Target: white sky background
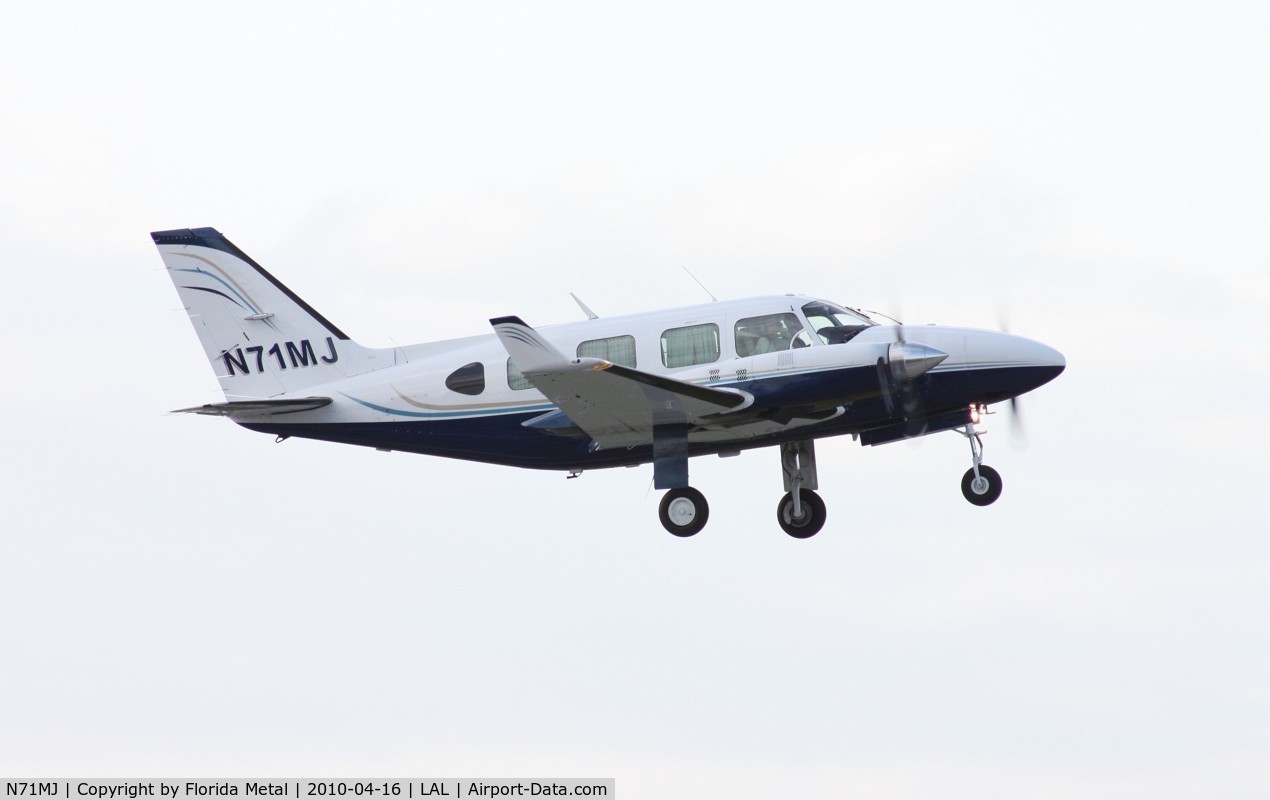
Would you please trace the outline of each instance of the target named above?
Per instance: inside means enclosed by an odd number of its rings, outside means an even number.
[[[218,4],[122,3],[13,6],[0,27],[0,344],[6,359],[0,484],[0,774],[7,776],[615,776],[621,797],[1265,797],[1270,789],[1270,562],[1263,501],[1270,367],[1261,343],[1270,300],[1270,12],[1263,3],[909,4]],[[971,508],[958,492],[969,449],[954,433],[868,450],[843,439],[818,446],[829,524],[813,541],[791,541],[774,522],[781,483],[775,450],[692,462],[693,481],[712,501],[711,525],[692,541],[661,530],[648,469],[589,472],[580,479],[256,435],[219,420],[165,416],[164,411],[221,398],[147,232],[214,225],[356,339],[373,347],[486,332],[489,317],[515,312],[536,325],[579,318],[570,290],[604,316],[703,301],[686,264],[721,298],[792,290],[901,313],[907,321],[1009,326],[1065,352],[1068,372],[1024,401],[1030,446],[1012,448],[1004,420],[992,425],[986,460],[1004,473],[1005,494],[993,508]]]

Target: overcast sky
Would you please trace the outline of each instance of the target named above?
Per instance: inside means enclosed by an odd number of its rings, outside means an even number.
[[[325,3],[123,3],[16,4],[0,26],[0,344],[8,364],[0,405],[0,774],[12,777],[613,776],[621,797],[1265,798],[1270,791],[1270,553],[1264,507],[1270,365],[1262,346],[1270,296],[1270,5],[1253,2],[886,3]],[[1005,494],[992,508],[972,508],[958,491],[970,450],[955,433],[868,449],[843,439],[818,444],[827,526],[814,540],[792,541],[775,524],[781,481],[776,450],[691,462],[713,514],[702,535],[679,541],[659,527],[650,468],[585,473],[580,479],[253,434],[222,420],[166,415],[167,410],[222,399],[148,232],[214,225],[360,343],[382,346],[487,332],[489,317],[516,313],[534,325],[580,319],[571,290],[603,316],[704,301],[686,265],[719,297],[800,291],[925,322],[1009,328],[1062,350],[1068,371],[1025,400],[1028,447],[1013,447],[1004,420],[991,424],[985,460],[1004,474]]]

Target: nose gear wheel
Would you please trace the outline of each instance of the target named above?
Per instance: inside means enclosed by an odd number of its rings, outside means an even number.
[[[967,470],[962,479],[961,485],[963,494],[968,501],[977,506],[988,506],[1000,497],[1002,490],[1002,479],[998,472],[990,466],[980,464],[978,468],[978,476],[974,468]]]

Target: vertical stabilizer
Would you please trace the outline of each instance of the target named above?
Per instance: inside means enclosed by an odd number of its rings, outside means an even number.
[[[151,234],[227,398],[267,398],[298,391],[391,364],[393,360],[377,351],[361,347],[212,227],[155,232]]]

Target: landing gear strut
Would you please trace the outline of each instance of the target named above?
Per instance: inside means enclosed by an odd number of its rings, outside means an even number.
[[[961,483],[962,493],[970,503],[979,506],[989,506],[1000,497],[1003,487],[1001,475],[992,467],[982,464],[983,446],[980,432],[976,431],[974,422],[970,422],[959,432],[968,439],[972,453],[972,468],[964,474]]]
[[[826,519],[826,507],[823,501],[814,491],[818,486],[816,463],[813,440],[805,440],[780,445],[784,484],[787,493],[778,504],[777,519],[782,529],[791,537],[805,539],[815,535],[823,526]]]

